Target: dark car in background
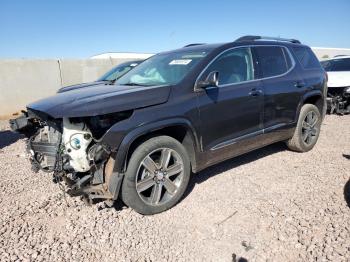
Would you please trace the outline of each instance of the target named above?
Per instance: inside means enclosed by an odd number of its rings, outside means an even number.
[[[57,93],[60,93],[72,90],[99,85],[105,83],[112,83],[128,72],[135,67],[140,64],[144,60],[133,60],[135,61],[130,61],[122,63],[113,68],[106,73],[94,82],[85,83],[74,85],[64,87],[60,89],[59,89]]]
[[[20,117],[11,121],[12,129],[24,133],[28,138],[28,145],[33,169],[53,173],[56,182],[65,181],[69,189],[68,193],[73,196],[81,195],[91,203],[96,199],[103,199],[111,202],[120,197],[126,204],[142,214],[155,214],[171,208],[180,200],[186,189],[192,172],[197,173],[207,167],[228,159],[279,141],[284,141],[292,151],[305,152],[311,150],[317,142],[323,117],[326,107],[327,77],[318,60],[309,47],[302,44],[297,40],[254,36],[246,36],[229,43],[189,45],[179,49],[154,55],[120,78],[112,84],[101,84],[75,92],[69,91],[27,105],[27,111]]]

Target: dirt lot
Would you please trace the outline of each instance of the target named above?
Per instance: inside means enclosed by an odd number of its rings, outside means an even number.
[[[190,187],[184,199],[171,210],[155,216],[142,216],[120,204],[115,208],[106,208],[103,203],[90,207],[85,206],[78,198],[68,198],[66,203],[58,186],[52,183],[49,175],[43,173],[33,174],[24,153],[24,141],[8,131],[7,123],[0,122],[0,260],[5,261],[23,260],[78,261],[232,261],[235,254],[237,261],[327,261],[350,261],[350,211],[345,196],[350,190],[350,160],[345,157],[350,154],[350,116],[326,116],[319,142],[311,152],[301,154],[288,151],[283,144],[276,144],[212,167],[192,177]]]

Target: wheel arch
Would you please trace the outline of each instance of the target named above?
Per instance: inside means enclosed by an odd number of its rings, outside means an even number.
[[[319,110],[322,115],[323,109],[323,104],[324,104],[322,95],[320,94],[315,94],[313,95],[308,97],[304,99],[304,103],[302,104],[312,104],[316,106]]]
[[[114,171],[121,173],[125,172],[129,160],[133,151],[143,142],[153,137],[162,135],[166,135],[171,137],[179,141],[185,148],[188,153],[191,163],[191,167],[194,172],[197,168],[197,153],[200,149],[199,142],[195,130],[188,119],[178,118],[176,119],[170,119],[144,125],[133,130],[125,136],[120,145],[116,153]]]
[[[325,99],[321,91],[317,90],[315,90],[315,91],[307,93],[304,95],[300,103],[298,108],[298,112],[296,116],[296,120],[294,121],[298,121],[299,115],[300,115],[300,111],[303,105],[308,104],[312,104],[316,106],[319,110],[322,116],[325,111],[324,104]]]

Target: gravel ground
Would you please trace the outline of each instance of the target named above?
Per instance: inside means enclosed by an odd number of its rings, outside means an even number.
[[[0,261],[69,261],[233,261],[235,256],[237,261],[350,261],[350,210],[344,196],[349,191],[350,160],[342,155],[350,155],[350,116],[326,116],[319,141],[312,151],[302,154],[289,151],[280,143],[219,164],[192,177],[190,187],[184,199],[169,211],[153,216],[143,216],[119,204],[117,208],[108,208],[102,203],[90,207],[86,206],[77,198],[67,198],[67,204],[58,186],[52,183],[49,175],[43,173],[33,174],[24,154],[24,141],[9,131],[6,122],[0,122],[0,225]]]

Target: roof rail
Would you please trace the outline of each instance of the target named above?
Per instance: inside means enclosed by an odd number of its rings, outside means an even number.
[[[302,43],[298,40],[294,39],[290,39],[275,37],[261,36],[248,35],[241,37],[234,41],[237,42],[248,41],[265,40],[281,41],[286,42],[288,42],[300,44]]]
[[[200,45],[204,45],[204,43],[193,43],[191,44],[186,45],[182,48],[188,47]]]

